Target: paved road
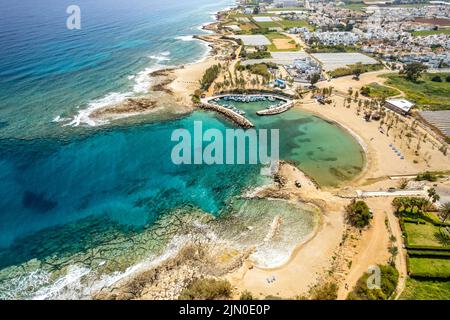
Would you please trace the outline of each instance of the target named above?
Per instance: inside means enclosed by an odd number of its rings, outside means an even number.
[[[399,190],[391,192],[385,191],[365,191],[357,190],[356,192],[358,197],[392,197],[413,196],[427,196],[427,189],[425,188],[421,190]]]

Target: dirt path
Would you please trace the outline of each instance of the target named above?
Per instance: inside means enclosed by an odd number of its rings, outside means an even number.
[[[354,287],[361,276],[368,271],[370,266],[378,264],[385,264],[389,258],[388,246],[389,248],[389,234],[385,222],[387,212],[386,207],[386,203],[391,203],[385,199],[366,199],[366,201],[373,213],[374,217],[372,221],[371,226],[368,230],[362,232],[362,236],[356,249],[357,253],[352,260],[352,265],[343,282],[344,284],[338,292],[338,300],[346,299],[347,295]],[[348,285],[346,289],[345,283]]]

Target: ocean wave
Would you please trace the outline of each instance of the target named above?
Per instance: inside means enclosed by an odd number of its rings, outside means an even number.
[[[113,92],[108,94],[104,97],[100,99],[93,101],[89,103],[87,108],[78,111],[78,114],[74,116],[72,120],[63,126],[70,126],[75,127],[85,124],[89,126],[96,126],[103,125],[108,123],[108,121],[104,120],[93,119],[90,117],[93,112],[111,105],[115,105],[124,101],[128,98],[132,96],[132,92],[121,93]]]
[[[179,36],[175,37],[176,40],[187,41],[196,41],[196,40],[193,35],[187,35],[183,36]]]
[[[170,56],[171,52],[169,51],[165,51],[157,55],[153,55],[149,56],[150,59],[155,60],[159,63],[160,62],[166,61],[170,61],[171,60],[169,56]]]
[[[157,64],[153,66],[146,68],[134,75],[131,75],[127,78],[134,81],[132,91],[126,92],[112,92],[101,98],[91,101],[86,108],[79,110],[77,114],[72,118],[63,118],[59,116],[54,119],[54,122],[67,122],[62,126],[68,126],[77,127],[81,125],[93,126],[101,126],[109,123],[109,121],[101,119],[93,119],[91,116],[93,112],[104,108],[122,103],[127,99],[137,95],[147,93],[153,80],[150,73],[169,67],[166,65]]]
[[[60,277],[51,284],[47,284],[51,274],[46,273],[39,276],[40,281],[37,282],[37,270],[29,274],[24,282],[28,288],[30,284],[40,283],[43,286],[33,294],[31,299],[36,300],[61,299],[89,299],[104,288],[110,288],[122,280],[130,277],[142,271],[156,267],[168,259],[175,257],[181,249],[189,240],[189,236],[179,236],[174,237],[169,243],[163,253],[157,256],[154,255],[128,267],[125,271],[121,272],[117,271],[110,274],[105,274],[98,276],[95,271],[88,268],[75,265],[69,266],[65,275]],[[105,263],[99,263],[99,268]],[[40,274],[43,271],[39,270]]]
[[[32,299],[35,300],[61,299],[63,297],[62,292],[65,291],[69,291],[74,288],[81,288],[81,279],[92,271],[88,268],[75,266],[73,265],[69,267],[66,275],[57,279],[51,286],[47,286],[43,287],[39,290],[35,294]]]

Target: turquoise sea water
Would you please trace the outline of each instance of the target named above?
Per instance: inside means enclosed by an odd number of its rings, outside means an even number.
[[[225,166],[174,166],[170,160],[172,130],[179,128],[192,129],[194,120],[203,121],[203,128],[216,128],[222,131],[234,125],[214,114],[200,111],[178,120],[154,123],[102,127],[74,121],[82,110],[129,96],[143,94],[149,82],[146,71],[163,66],[194,62],[205,54],[206,46],[188,37],[203,32],[197,27],[211,20],[211,13],[230,5],[230,1],[193,0],[185,1],[132,0],[126,1],[80,0],[82,30],[74,31],[65,30],[66,8],[72,2],[56,0],[11,2],[0,0],[0,11],[9,13],[0,22],[0,167],[0,298],[50,297],[41,290],[50,285],[65,286],[57,277],[72,273],[71,267],[83,262],[74,273],[83,274],[102,265],[102,272],[109,274],[133,265],[151,254],[155,244],[167,244],[175,234],[171,228],[177,220],[171,220],[171,213],[176,212],[186,215],[193,211],[205,212],[219,217],[229,211],[229,204],[247,188],[267,182],[266,178],[259,176],[260,167],[247,165]],[[281,158],[292,160],[322,184],[333,184],[344,177],[350,178],[361,169],[363,162],[359,145],[342,129],[307,113],[292,111],[273,117],[258,118],[253,111],[265,105],[249,104],[242,106],[258,128],[280,128]],[[240,216],[245,215],[245,210],[239,209]],[[115,256],[114,263],[107,259]]]

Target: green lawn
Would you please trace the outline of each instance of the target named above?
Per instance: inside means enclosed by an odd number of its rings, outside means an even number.
[[[270,33],[264,34],[268,39],[272,41],[274,39],[288,39],[289,37],[283,34],[276,32],[272,32]]]
[[[283,20],[278,22],[284,29],[288,29],[298,27],[305,27],[309,29],[310,30],[314,29],[313,28],[306,20]]]
[[[413,82],[398,74],[392,74],[384,75],[382,76],[388,78],[386,84],[394,87],[405,93],[407,99],[412,101],[417,104],[418,107],[423,109],[438,110],[450,110],[450,82],[446,82],[446,77],[450,75],[450,73],[428,73],[423,75],[417,82]],[[440,76],[443,82],[434,82],[430,80],[435,76]]]
[[[440,228],[429,223],[425,224],[405,223],[404,224],[408,239],[408,245],[421,246],[427,246],[444,247],[436,238],[434,234],[439,233]]]
[[[387,87],[374,82],[375,83],[371,83],[368,85],[364,87],[368,89],[366,89],[369,97],[377,98],[382,97],[390,97],[399,95],[400,93],[398,90]]]
[[[346,76],[353,74],[354,71],[353,71],[356,66],[357,65],[348,65],[347,67],[343,67],[335,69],[336,70],[329,71],[329,75],[334,78],[336,78]],[[382,64],[372,64],[370,65],[363,65],[362,72],[362,73],[380,70],[384,68]]]
[[[259,26],[261,28],[277,28],[288,29],[296,27],[307,27],[311,32],[314,28],[305,20],[284,20],[278,21],[258,22],[253,20],[253,22]]]
[[[408,278],[406,283],[406,287],[403,293],[400,298],[403,300],[450,300],[450,281],[443,281],[421,280]]]
[[[368,6],[362,3],[353,3],[351,4],[347,4],[343,6],[340,7],[342,8],[357,11],[362,11]]]
[[[266,11],[270,12],[287,11],[291,10],[294,11],[303,11],[307,9],[303,7],[287,7],[285,8],[271,8]]]
[[[450,259],[442,258],[430,258],[414,257],[409,259],[409,267],[410,275],[414,277],[414,276],[427,277],[446,278],[450,278]]]
[[[434,30],[428,30],[416,31],[412,32],[412,35],[415,36],[425,36],[437,34],[445,34],[450,35],[450,28],[446,28],[448,29]]]
[[[261,28],[281,28],[281,27],[278,23],[274,21],[262,22],[256,22],[255,20],[254,24],[255,23]]]

